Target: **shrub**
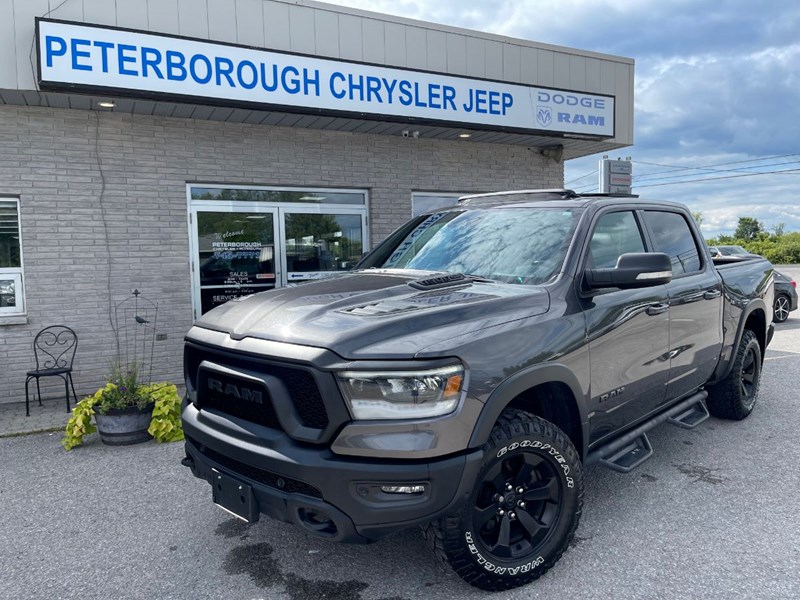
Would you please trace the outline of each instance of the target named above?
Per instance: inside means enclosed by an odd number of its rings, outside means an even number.
[[[132,391],[129,386],[125,389],[113,382],[109,382],[92,395],[78,402],[72,411],[73,415],[67,423],[62,444],[66,450],[70,450],[76,446],[82,444],[84,436],[98,431],[92,423],[92,418],[96,412],[103,414],[110,409],[134,406],[141,409],[153,404],[153,411],[148,431],[157,442],[170,442],[183,440],[183,433],[181,423],[181,399],[175,385],[170,383],[158,383],[147,385],[134,384]],[[133,380],[127,379],[128,384]]]

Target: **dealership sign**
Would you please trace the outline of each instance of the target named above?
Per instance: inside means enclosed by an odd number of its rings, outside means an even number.
[[[417,120],[501,130],[519,130],[605,137],[614,136],[614,97],[543,88],[298,55],[137,31],[37,18],[39,81],[41,89],[88,91],[226,105],[245,105],[303,113],[378,118],[398,121]]]
[[[620,194],[631,194],[632,190],[632,164],[630,160],[616,160],[604,158],[599,161],[599,187],[601,193]]]

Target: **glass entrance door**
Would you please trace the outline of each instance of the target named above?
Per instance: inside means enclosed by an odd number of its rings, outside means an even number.
[[[273,288],[280,284],[280,245],[276,243],[277,210],[260,210],[251,212],[227,212],[208,210],[193,210],[192,217],[195,229],[192,270],[195,287],[195,317],[232,299]]]
[[[196,319],[206,312],[232,299],[270,289],[323,278],[352,269],[369,248],[368,227],[368,196],[365,190],[278,188],[259,186],[231,186],[204,184],[187,184],[194,315]]]

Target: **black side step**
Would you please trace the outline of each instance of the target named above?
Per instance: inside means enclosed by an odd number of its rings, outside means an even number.
[[[585,463],[590,464],[599,462],[617,471],[628,472],[643,462],[652,455],[652,448],[644,434],[656,426],[673,417],[679,418],[683,415],[688,413],[693,414],[699,402],[705,411],[704,400],[709,396],[705,390],[701,390],[679,402],[673,406],[642,423],[630,431],[600,447],[588,453]]]
[[[672,424],[685,429],[692,429],[709,418],[710,414],[706,406],[704,401],[701,400],[684,411],[668,419],[668,421]]]
[[[614,453],[604,458],[600,459],[600,463],[609,468],[618,472],[627,473],[640,465],[654,454],[652,447],[645,433],[634,439]]]

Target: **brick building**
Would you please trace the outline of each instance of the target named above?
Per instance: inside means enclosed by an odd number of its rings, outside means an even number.
[[[159,303],[154,379],[181,380],[181,338],[198,315],[229,298],[328,275],[351,267],[360,255],[413,215],[455,201],[459,194],[507,189],[562,187],[564,160],[632,145],[633,60],[525,41],[302,0],[132,0],[115,4],[98,0],[13,0],[0,4],[0,288],[0,403],[23,399],[25,371],[32,367],[32,339],[43,326],[58,323],[72,326],[80,336],[74,376],[79,395],[95,390],[103,381],[115,352],[114,307],[137,289]]]

